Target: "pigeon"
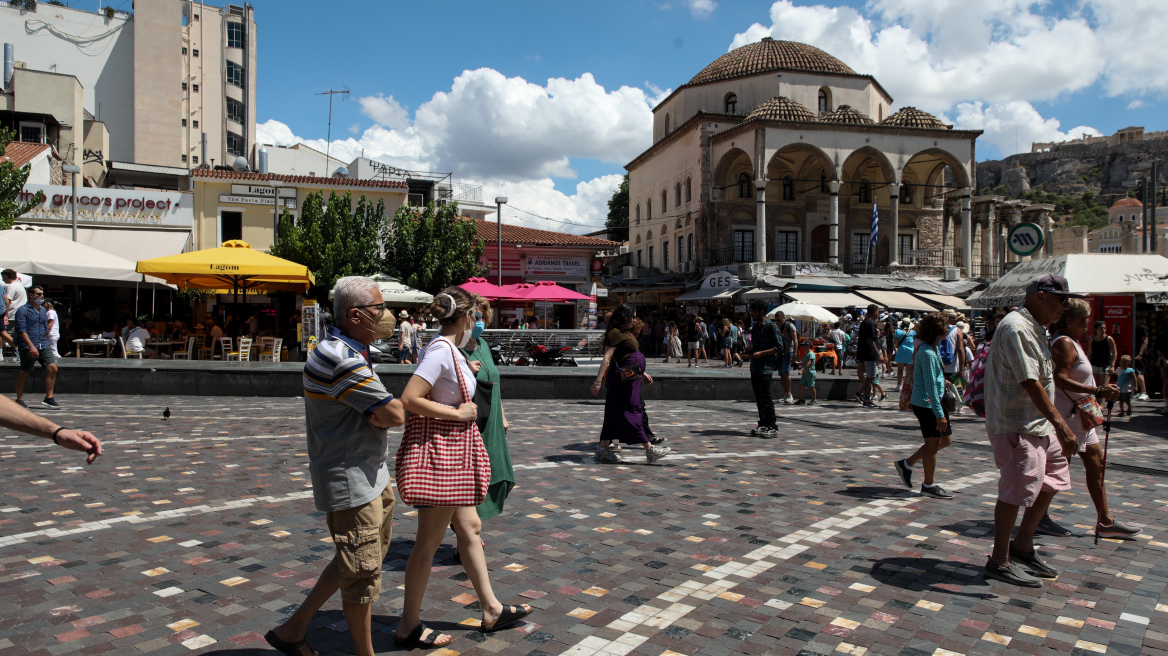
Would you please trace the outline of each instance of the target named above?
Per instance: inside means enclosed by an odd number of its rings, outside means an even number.
[[[167,421],[171,415],[171,411],[170,410],[167,406],[163,413],[164,422],[165,421]]]

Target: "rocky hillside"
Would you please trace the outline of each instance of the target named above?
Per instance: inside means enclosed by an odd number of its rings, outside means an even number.
[[[1093,194],[1103,207],[1109,206],[1114,200],[1127,196],[1129,190],[1121,184],[1133,176],[1129,171],[1132,164],[1150,159],[1158,162],[1159,189],[1168,189],[1168,139],[1161,138],[1109,146],[1105,144],[1064,146],[1045,153],[1026,153],[1014,155],[998,161],[978,162],[977,167],[977,186],[979,194],[998,194],[1013,197],[1020,197],[1032,190],[1077,197],[1087,193]]]

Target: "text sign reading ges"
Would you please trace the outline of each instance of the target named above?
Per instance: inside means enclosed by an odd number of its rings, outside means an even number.
[[[718,271],[708,275],[703,282],[702,289],[732,289],[740,286],[739,282],[735,276],[731,273],[726,271]]]

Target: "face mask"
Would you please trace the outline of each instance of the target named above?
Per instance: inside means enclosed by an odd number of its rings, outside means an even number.
[[[472,330],[471,335],[472,339],[476,340],[480,337],[483,332],[485,328],[485,323],[482,321],[476,321]]]
[[[43,298],[35,298],[34,301],[37,306],[39,306],[43,305],[45,301],[44,300]]]
[[[369,318],[371,323],[370,330],[374,340],[385,339],[392,336],[396,326],[396,322],[391,313],[387,310],[382,312],[379,317],[375,318],[360,310],[357,310],[363,315]]]
[[[473,325],[472,327],[464,330],[462,336],[458,345],[458,348],[465,349],[470,342],[472,337]]]

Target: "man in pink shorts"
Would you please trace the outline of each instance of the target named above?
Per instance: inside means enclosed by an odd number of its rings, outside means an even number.
[[[1058,319],[1067,298],[1076,297],[1070,293],[1066,279],[1056,275],[1046,275],[1027,284],[1024,306],[1007,315],[997,326],[987,360],[984,382],[987,431],[1000,473],[998,499],[995,509],[995,537],[993,551],[983,570],[986,577],[1025,587],[1041,587],[1041,580],[1025,572],[1015,563],[1020,563],[1040,578],[1057,578],[1059,571],[1041,560],[1032,542],[1035,531],[1057,491],[1070,489],[1068,458],[1077,452],[1076,437],[1052,403],[1055,391],[1052,361],[1045,328]],[[1020,506],[1026,508],[1017,536],[1010,542]]]

